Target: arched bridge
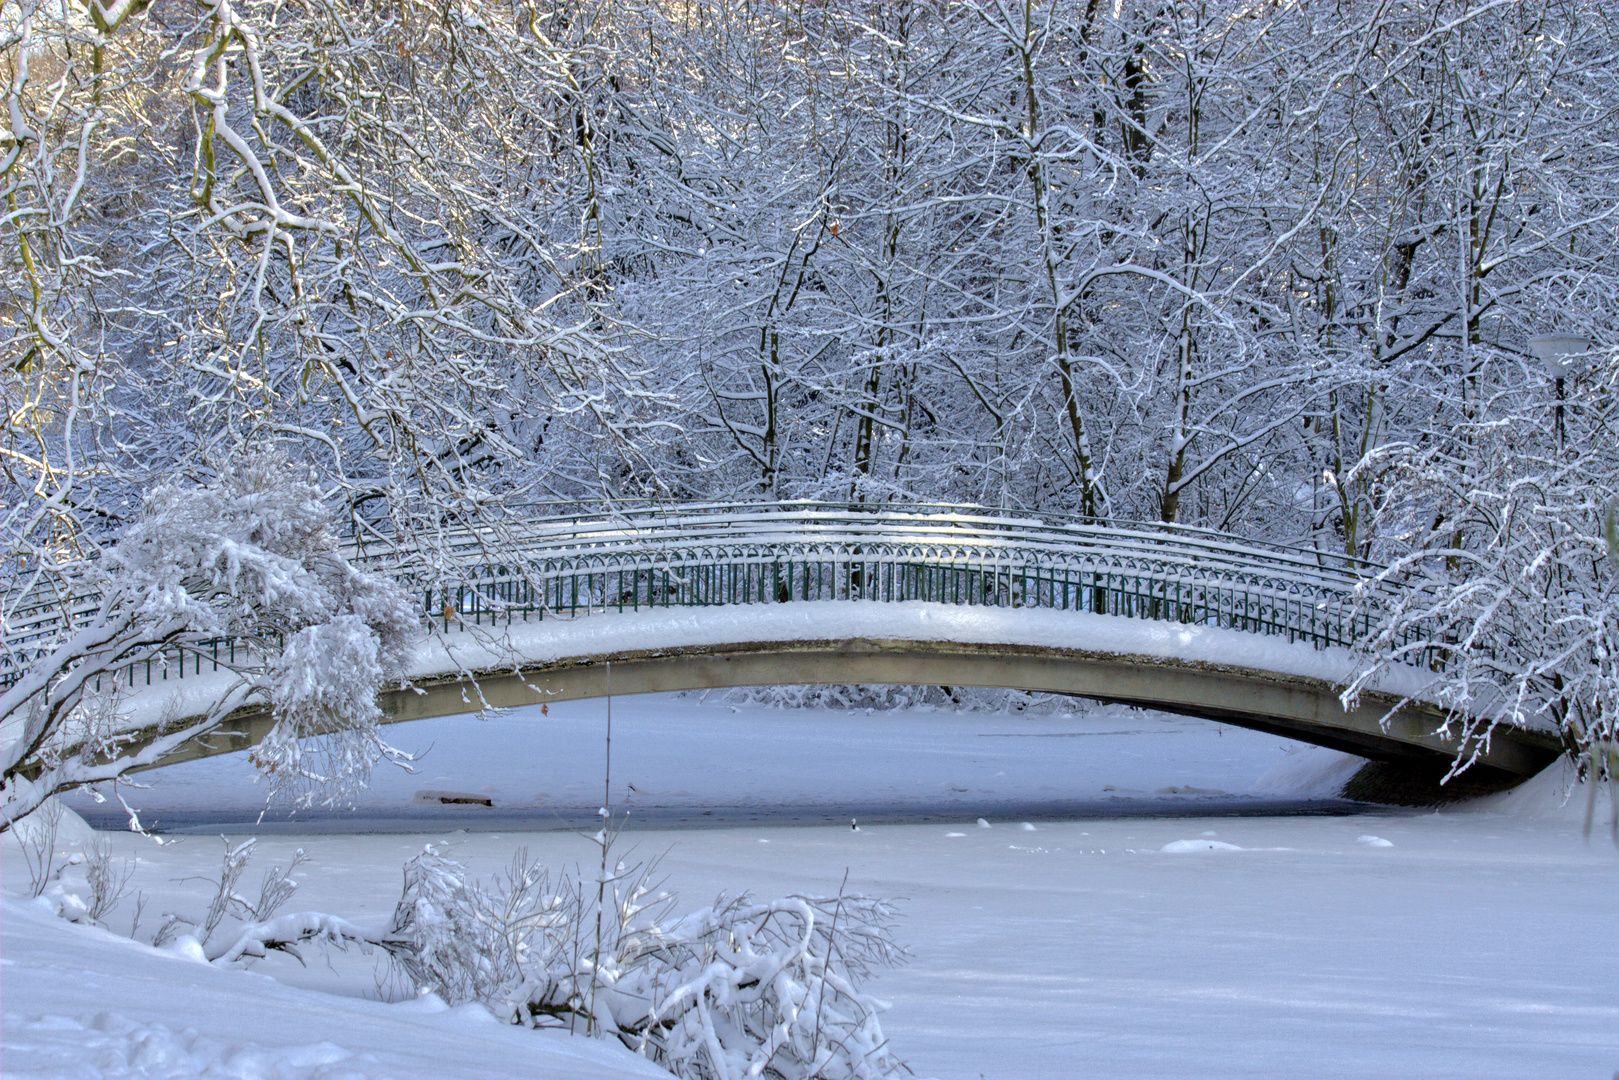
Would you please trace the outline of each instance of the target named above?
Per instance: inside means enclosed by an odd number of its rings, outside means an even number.
[[[433,630],[419,648],[410,676],[415,689],[387,692],[380,703],[391,721],[605,695],[736,686],[809,683],[936,684],[1058,692],[1212,718],[1392,762],[1447,762],[1459,747],[1435,733],[1443,714],[1420,700],[1433,672],[1417,666],[1395,672],[1346,710],[1338,693],[1355,668],[1348,646],[1373,625],[1376,602],[1354,604],[1364,573],[1342,557],[1183,527],[1041,518],[959,507],[862,507],[798,503],[626,509],[602,516],[538,516],[511,532],[461,535],[452,542],[453,576],[390,565],[416,586]],[[209,662],[192,658],[130,671],[131,682],[173,698],[152,717],[182,715],[208,682]],[[1477,759],[1483,767],[1525,777],[1550,762],[1556,745],[1542,733],[1499,728]],[[270,716],[245,710],[226,724],[234,738],[215,737],[169,760],[237,749],[268,732]],[[1420,702],[1389,712],[1407,696]]]

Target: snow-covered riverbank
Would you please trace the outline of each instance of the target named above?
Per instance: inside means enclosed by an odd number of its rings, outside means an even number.
[[[848,890],[901,898],[900,940],[913,954],[908,966],[883,972],[872,987],[894,1005],[883,1021],[894,1048],[922,1077],[1025,1080],[1049,1077],[1610,1077],[1619,1066],[1619,971],[1608,943],[1619,939],[1619,855],[1603,834],[1583,838],[1578,807],[1558,808],[1556,777],[1469,809],[1333,817],[1121,819],[1023,824],[969,811],[940,825],[676,830],[624,834],[638,857],[656,856],[685,909],[707,904],[722,889],[768,895]],[[259,1076],[300,1078],[530,1075],[589,1078],[632,1076],[641,1063],[603,1046],[483,1023],[477,1011],[380,1004],[376,959],[343,953],[302,966],[276,955],[245,972],[221,972],[42,916],[8,898],[3,929],[6,1076]],[[1194,762],[1249,735],[1176,722],[1166,735],[1143,713],[1110,719],[1139,726],[1134,736],[1099,734],[1107,717],[1018,719],[1053,738],[961,738],[974,752],[938,775],[994,779],[999,772],[1077,769],[1084,785],[1145,788],[1252,786],[1259,773],[1303,791],[1325,782],[1275,745],[1253,745],[1199,772]],[[293,906],[380,922],[399,897],[399,865],[431,841],[483,876],[502,868],[518,846],[555,867],[591,861],[593,845],[571,832],[461,832],[444,828],[413,835],[264,836],[246,880],[303,849],[309,857]],[[757,798],[870,779],[871,771],[842,781],[816,764],[851,717],[755,716],[762,750],[731,740],[731,766],[801,748],[771,775],[711,769],[706,788],[683,788],[693,800],[737,779]],[[221,855],[218,837],[188,836],[163,846],[124,833],[109,835],[116,856],[140,859],[131,887],[146,893],[145,937],[168,910],[197,910]],[[690,762],[715,752],[697,739],[704,714],[694,709],[663,755]],[[944,782],[926,771],[950,754],[886,767],[904,791]],[[479,771],[447,763],[408,784],[478,788]],[[867,735],[928,723],[938,730],[939,716],[873,716]],[[634,725],[632,708],[615,734],[615,774],[640,785],[617,736]],[[14,897],[21,866],[7,839],[5,885]],[[127,900],[108,925],[127,934],[134,907]]]

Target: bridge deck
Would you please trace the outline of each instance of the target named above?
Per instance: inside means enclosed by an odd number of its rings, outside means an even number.
[[[1389,714],[1401,698],[1420,697],[1431,673],[1396,671],[1346,710],[1337,690],[1355,669],[1353,654],[1229,629],[1143,621],[1090,613],[974,608],[924,602],[826,601],[730,608],[658,610],[459,630],[423,643],[411,672],[413,688],[385,692],[381,703],[390,722],[607,695],[759,685],[841,682],[1003,687],[1071,694],[1195,715],[1280,734],[1386,761],[1445,761],[1460,748],[1435,730],[1444,720],[1438,709],[1418,703]],[[1477,756],[1481,765],[1519,775],[1535,773],[1556,754],[1548,735],[1503,731]],[[229,724],[230,734],[193,747],[174,760],[233,750],[264,737],[273,720],[263,711],[244,711]],[[149,722],[190,711],[184,703],[210,697],[207,691],[175,684],[173,700],[149,699]]]

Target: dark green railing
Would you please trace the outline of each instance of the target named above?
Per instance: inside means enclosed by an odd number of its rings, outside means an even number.
[[[621,559],[597,553],[539,558],[530,564],[490,565],[465,580],[422,589],[425,610],[447,631],[463,624],[486,625],[659,608],[724,606],[836,600],[887,602],[922,601],[967,606],[1063,610],[1229,628],[1325,647],[1346,645],[1370,631],[1371,614],[1356,611],[1349,590],[1311,588],[1301,582],[1227,573],[1198,576],[1177,565],[1143,566],[1140,556],[1079,559],[1032,558],[1024,561],[892,549],[886,552],[790,549],[681,550]]]

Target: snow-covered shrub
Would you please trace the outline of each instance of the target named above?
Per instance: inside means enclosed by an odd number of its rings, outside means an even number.
[[[370,928],[324,912],[276,913],[295,893],[294,871],[306,861],[303,851],[263,876],[256,899],[240,887],[256,841],[225,842],[219,874],[201,914],[167,913],[151,944],[219,965],[236,965],[280,951],[303,962],[302,947],[381,949],[414,992],[433,992],[449,1003],[480,1002],[508,1023],[614,1038],[686,1080],[877,1080],[906,1070],[889,1049],[878,1018],[888,1006],[861,987],[876,967],[895,965],[904,955],[892,938],[893,909],[885,901],[857,895],[795,896],[766,901],[722,895],[710,906],[679,918],[670,914],[676,899],[654,880],[655,864],[612,864],[598,882],[564,874],[555,877],[520,850],[506,871],[487,882],[468,878],[465,868],[430,847],[404,866],[404,890],[388,925]],[[61,918],[96,923],[117,903],[129,875],[107,865],[98,890],[93,855],[85,879],[63,883],[50,896]],[[610,849],[612,836],[605,828],[599,840]]]
[[[239,843],[225,843],[219,879],[213,882],[215,892],[202,916],[169,912],[151,944],[168,948],[211,963],[233,965],[277,951],[303,962],[301,947],[310,943],[345,950],[354,943],[364,952],[378,947],[391,955],[404,946],[384,930],[365,927],[323,912],[307,911],[277,916],[276,911],[294,895],[297,885],[293,875],[308,859],[300,848],[286,867],[275,866],[263,875],[256,900],[237,888],[257,841],[251,838]],[[228,932],[215,938],[221,927]],[[63,917],[73,917],[64,909]]]
[[[52,798],[45,808],[21,822],[15,834],[24,847],[31,876],[31,894],[46,901],[58,917],[74,922],[105,927],[108,916],[124,899],[135,865],[133,860],[112,858],[111,844],[86,828],[66,830],[81,833],[77,838],[79,850],[61,852],[61,861],[52,859],[41,865],[35,856],[26,855],[27,847],[44,839],[54,841],[62,835],[58,824],[62,817],[77,817]],[[42,823],[52,818],[58,819],[42,829]],[[42,868],[46,876],[37,876]]]
[[[873,965],[891,963],[897,954],[887,928],[892,912],[884,902],[867,897],[793,897],[765,902],[727,897],[650,935],[642,949],[621,958],[607,997],[620,1011],[620,1031],[633,1032],[650,1057],[684,1077],[725,1078],[766,1075],[794,1080],[882,1077],[898,1074],[904,1066],[890,1053],[877,1016],[888,1007],[857,985]]]
[[[118,906],[127,891],[128,883],[135,869],[135,863],[128,859],[113,860],[111,846],[105,839],[97,838],[85,852],[85,873],[88,893],[87,910],[89,920],[101,925],[111,911]]]
[[[80,623],[63,628],[55,641],[0,698],[0,722],[14,732],[0,756],[0,830],[36,808],[54,791],[119,777],[131,768],[157,761],[187,740],[209,733],[233,710],[256,703],[270,708],[278,723],[253,758],[276,792],[306,803],[343,796],[387,749],[377,736],[376,692],[386,679],[399,677],[421,617],[397,582],[354,568],[342,554],[323,494],[276,454],[240,455],[208,486],[174,482],[150,491],[140,517],[102,559],[87,564],[79,587],[96,605]],[[119,677],[135,663],[204,665],[211,671],[217,662],[228,682],[209,695],[215,703],[200,716],[173,716],[164,735],[140,745],[120,738],[125,723]],[[310,738],[321,737],[319,749],[311,753]]]
[[[29,895],[36,897],[42,893],[51,879],[55,864],[57,836],[64,808],[58,799],[52,798],[45,801],[32,816],[25,819],[15,827],[14,831],[30,880]]]
[[[874,967],[896,963],[902,954],[891,937],[892,910],[886,902],[861,896],[794,897],[764,902],[724,895],[712,906],[677,919],[667,916],[674,899],[655,885],[649,866],[616,864],[602,890],[602,901],[566,874],[556,880],[520,853],[506,873],[488,884],[468,879],[464,868],[429,849],[406,866],[404,892],[388,937],[399,944],[394,955],[419,990],[431,990],[450,1002],[479,1000],[509,1022],[538,1026],[562,1026],[613,1037],[688,1080],[717,1080],[757,1076],[794,1080],[852,1080],[896,1075],[904,1067],[889,1051],[877,1016],[888,1006],[859,987]]]
[[[212,881],[215,891],[201,917],[169,912],[153,943],[161,946],[188,927],[201,945],[206,945],[226,919],[253,922],[268,919],[291,895],[297,884],[290,877],[308,858],[300,848],[286,869],[276,867],[267,872],[261,882],[259,899],[255,903],[239,890],[238,885],[256,845],[256,837],[235,843],[225,840],[218,881]]]
[[[467,879],[462,866],[441,856],[431,847],[405,865],[403,894],[394,914],[393,934],[410,942],[413,949],[398,960],[414,987],[432,989],[448,1002],[477,1001],[504,1006],[508,1015],[515,1015],[510,999],[525,979],[525,967],[553,971],[564,965],[576,967],[577,957],[562,955],[578,928],[581,899],[576,887],[564,879],[553,889],[549,874],[519,851],[507,872],[489,886]]]

